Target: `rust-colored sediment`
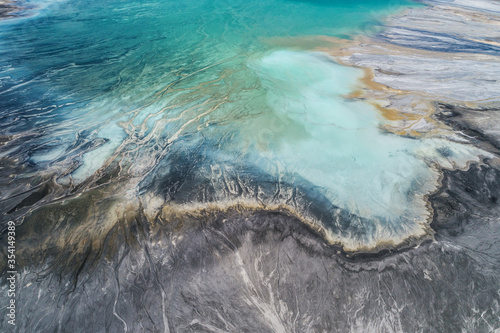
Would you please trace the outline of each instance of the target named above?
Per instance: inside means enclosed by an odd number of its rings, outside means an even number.
[[[356,39],[350,40],[341,39],[333,37],[322,37],[330,42],[330,47],[318,47],[317,50],[328,54],[334,58],[338,63],[344,66],[353,67],[361,69],[364,73],[363,77],[359,80],[360,86],[351,93],[344,97],[348,99],[364,99],[378,110],[381,117],[389,122],[381,127],[395,134],[409,136],[420,136],[425,134],[412,128],[417,123],[423,120],[427,123],[432,125],[434,129],[448,129],[445,125],[437,122],[432,118],[435,108],[432,104],[434,96],[427,96],[419,92],[401,90],[392,88],[376,81],[376,75],[373,68],[356,66],[344,61],[343,58],[350,56],[356,52],[356,50],[365,45],[372,43],[372,41],[360,36]],[[414,96],[427,105],[427,111],[423,114],[407,112],[399,109],[387,102],[389,97]],[[378,43],[377,45],[383,46],[379,52],[375,49],[369,49],[372,54],[388,54],[382,49],[389,49],[393,51],[397,54],[419,53],[426,54],[435,54],[438,52],[415,50],[399,46],[387,45],[383,43]],[[426,131],[431,133],[435,133],[435,131]]]

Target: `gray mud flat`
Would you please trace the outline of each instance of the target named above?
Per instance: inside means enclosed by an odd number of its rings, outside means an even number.
[[[332,205],[304,184],[297,186],[236,165],[220,177],[220,183],[207,181],[205,157],[180,152],[161,168],[169,171],[145,179],[138,185],[141,198],[158,197],[167,205],[152,208],[141,201],[134,206],[120,205],[121,198],[114,195],[126,180],[120,177],[120,166],[112,165],[93,181],[93,189],[67,200],[47,200],[78,192],[88,184],[64,188],[47,179],[40,179],[32,191],[2,202],[2,222],[23,217],[23,223],[17,227],[18,280],[16,326],[9,325],[3,311],[0,320],[2,332],[325,332],[500,332],[500,82],[500,47],[498,43],[500,10],[499,1],[477,1],[473,2],[458,1],[428,1],[425,8],[417,8],[390,18],[384,30],[372,38],[333,54],[345,64],[373,70],[373,82],[387,86],[387,91],[366,91],[369,97],[382,100],[402,113],[416,114],[431,107],[432,116],[404,126],[418,133],[428,133],[443,126],[457,138],[490,153],[490,157],[463,170],[443,170],[439,189],[427,197],[433,215],[427,236],[395,246],[381,246],[375,251],[345,251],[341,244],[329,244],[320,230],[302,220],[297,211],[329,224],[341,235],[352,237],[366,233],[367,222]],[[6,229],[0,236],[3,255],[0,260],[0,270],[7,276]],[[239,204],[215,209],[206,207],[221,200],[242,200]],[[0,17],[8,15],[14,6],[0,2]],[[0,288],[1,297],[7,294],[8,286],[2,277]],[[6,170],[15,163],[3,158],[0,166]],[[263,204],[250,206],[242,203],[250,199]],[[201,205],[206,208],[184,210],[187,205]],[[0,136],[0,146],[13,138]]]
[[[99,251],[88,246],[81,257],[66,253],[56,253],[44,268],[33,264],[22,273],[19,302],[24,304],[19,313],[18,331],[109,332],[365,332],[492,332],[499,325],[500,269],[500,231],[498,226],[500,177],[500,170],[487,166],[472,166],[468,172],[447,172],[440,192],[434,195],[436,241],[424,243],[419,247],[396,252],[350,257],[326,244],[315,232],[296,219],[279,212],[248,212],[228,211],[192,219],[187,217],[153,228],[141,212],[111,229]]]

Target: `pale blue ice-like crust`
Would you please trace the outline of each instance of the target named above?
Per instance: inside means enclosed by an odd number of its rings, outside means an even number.
[[[343,97],[351,92],[363,74],[361,70],[340,66],[323,53],[276,51],[256,61],[252,66],[257,71],[266,92],[267,103],[286,129],[272,132],[272,138],[266,149],[251,152],[252,159],[256,161],[271,174],[277,165],[286,172],[296,174],[313,184],[317,185],[333,204],[359,216],[373,221],[377,235],[371,239],[379,242],[399,236],[407,237],[414,233],[418,234],[429,217],[426,207],[425,197],[437,188],[440,175],[439,168],[466,167],[468,162],[478,161],[481,154],[486,157],[491,155],[471,146],[452,142],[444,138],[412,138],[400,136],[383,129],[383,124],[388,123],[373,106],[364,101],[349,100]],[[265,132],[271,127],[260,129]],[[398,224],[406,226],[398,229]]]

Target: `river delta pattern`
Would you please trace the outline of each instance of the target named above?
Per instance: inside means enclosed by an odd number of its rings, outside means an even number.
[[[496,1],[347,2],[289,1],[258,2],[68,1],[0,5],[9,11],[0,25],[0,165],[2,248],[2,300],[7,293],[7,222],[16,222],[17,294],[16,327],[7,324],[8,316],[0,317],[2,330],[17,332],[500,332],[500,184],[499,37],[500,7]]]

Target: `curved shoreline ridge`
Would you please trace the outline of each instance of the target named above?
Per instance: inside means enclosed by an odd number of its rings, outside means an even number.
[[[416,138],[426,141],[401,160],[415,155],[429,171],[414,178],[418,185],[405,188],[399,182],[388,185],[403,187],[396,195],[408,197],[398,205],[405,206],[393,214],[371,207],[365,208],[338,200],[339,192],[317,189],[319,180],[303,172],[307,165],[294,169],[289,165],[288,175],[274,174],[266,165],[250,172],[246,166],[228,165],[215,177],[213,167],[217,162],[205,161],[202,169],[183,175],[191,181],[181,180],[187,188],[184,200],[173,199],[171,185],[151,191],[157,181],[163,184],[164,179],[130,178],[115,210],[106,217],[101,235],[90,232],[101,240],[118,221],[116,217],[141,207],[147,212],[146,216],[152,225],[158,217],[167,221],[169,214],[205,215],[214,212],[242,210],[250,212],[262,211],[279,212],[297,218],[317,232],[328,244],[333,245],[352,255],[411,247],[433,238],[434,230],[430,227],[434,213],[428,197],[440,190],[443,170],[467,170],[471,163],[481,163],[482,159],[497,159],[496,151],[463,133],[458,132],[436,119],[442,105],[453,108],[490,110],[495,108],[500,100],[500,86],[496,83],[496,74],[500,73],[500,49],[491,33],[500,15],[495,3],[478,2],[475,7],[459,2],[428,1],[429,6],[413,8],[387,18],[384,28],[372,37],[359,36],[350,41],[321,36],[329,46],[316,49],[333,57],[339,64],[363,69],[364,75],[357,87],[339,91],[349,103],[372,105],[383,117],[375,131],[385,130],[397,137]],[[284,63],[292,68],[314,63],[309,71],[322,73],[311,81],[311,91],[327,80],[320,75],[335,75],[353,77],[351,73],[331,66],[321,55],[278,51],[250,64],[264,82],[271,82],[267,88],[278,111],[283,108],[280,99],[290,100],[295,96],[280,96],[280,89],[302,94],[293,87],[275,85],[283,80],[282,73],[288,70]],[[64,198],[63,202],[74,200],[67,194],[75,186],[98,194],[103,183],[99,175],[110,173],[108,168],[115,167],[127,178],[136,165],[119,162],[119,167],[110,159],[91,177],[74,186],[75,174],[66,190],[64,184],[51,185],[34,194],[42,197],[48,193],[55,197]],[[491,113],[490,121],[481,120],[477,125],[481,131],[492,131],[490,123],[497,123],[498,113]],[[185,126],[200,120],[198,115],[183,126],[169,142],[174,142]],[[212,193],[212,197],[200,199],[197,193],[201,190]],[[15,212],[30,204],[23,201],[10,210]],[[300,73],[285,78],[290,81],[303,79]],[[40,213],[34,206],[31,210],[35,221]],[[92,223],[85,222],[82,230],[93,228]],[[465,23],[473,25],[473,29],[460,29]],[[492,139],[499,141],[500,134],[492,132]],[[152,174],[162,169],[161,163],[154,167]],[[364,106],[355,112],[372,112]],[[92,218],[83,214],[79,221]],[[146,188],[139,196],[137,188]],[[456,35],[456,30],[470,35]],[[390,203],[380,200],[381,207]],[[369,199],[378,204],[371,193]],[[186,160],[199,158],[187,155]],[[397,145],[399,141],[386,141]],[[168,161],[164,169],[171,168]],[[389,150],[382,153],[396,154]],[[217,110],[218,104],[209,111]],[[303,121],[299,117],[292,121]],[[333,178],[331,185],[339,179]]]
[[[337,246],[350,255],[379,252],[415,246],[429,239],[433,239],[434,231],[431,227],[434,212],[429,197],[440,189],[444,170],[467,170],[472,163],[481,164],[484,159],[498,160],[497,150],[486,142],[482,142],[439,121],[436,116],[444,103],[462,108],[494,110],[500,100],[500,86],[493,84],[496,80],[496,73],[500,73],[500,49],[492,45],[495,36],[488,36],[496,25],[495,12],[482,13],[486,2],[466,6],[459,2],[428,1],[426,7],[413,8],[387,18],[384,29],[372,37],[360,36],[350,40],[316,37],[309,44],[332,44],[336,47],[324,46],[316,49],[332,56],[342,65],[362,68],[365,72],[361,87],[345,97],[349,100],[360,100],[374,105],[383,117],[382,128],[401,136],[449,141],[448,147],[438,149],[439,155],[424,153],[421,158],[428,159],[428,167],[434,170],[435,174],[428,185],[420,188],[421,192],[413,198],[414,202],[421,202],[411,222],[399,229],[390,230],[384,226],[385,222],[359,216],[352,212],[345,215],[337,213],[344,210],[338,207],[326,208],[319,216],[309,210],[307,201],[304,205],[289,205],[290,197],[285,194],[278,200],[271,195],[258,201],[252,200],[257,194],[252,190],[247,190],[240,196],[223,195],[231,192],[227,184],[213,191],[219,193],[218,200],[207,204],[191,202],[178,206],[174,203],[164,202],[162,198],[144,200],[143,204],[147,207],[147,201],[152,200],[161,211],[160,216],[166,212],[182,211],[187,214],[205,214],[210,211],[240,210],[255,211],[280,211],[297,218],[320,234],[328,244]],[[471,36],[455,35],[456,31],[467,32],[457,27],[472,21],[478,29],[472,29]],[[293,45],[293,41],[273,39],[271,44],[282,45]],[[344,228],[330,222],[343,219],[352,223]],[[238,187],[245,187],[239,178],[236,172],[232,177]],[[282,193],[292,193],[294,185]],[[375,234],[369,236],[365,228]],[[248,187],[258,186],[256,181]],[[287,184],[278,182],[285,189]],[[300,44],[308,44],[301,39]]]
[[[252,191],[234,200],[221,194],[218,202],[186,204],[164,203],[158,216],[182,211],[187,214],[207,214],[211,211],[237,210],[282,212],[299,219],[321,235],[328,244],[338,246],[350,256],[381,252],[416,246],[434,237],[432,226],[434,211],[429,197],[440,191],[444,171],[467,171],[471,164],[480,165],[486,160],[493,160],[493,164],[498,163],[498,150],[489,142],[479,140],[442,122],[439,114],[443,112],[443,106],[465,110],[481,109],[485,113],[491,110],[491,123],[481,120],[483,126],[478,125],[479,131],[492,131],[491,124],[496,122],[499,116],[495,111],[500,99],[500,85],[496,85],[496,74],[500,72],[500,48],[495,45],[495,36],[491,35],[500,17],[500,11],[490,11],[498,6],[493,2],[483,2],[467,5],[461,2],[423,1],[428,6],[409,9],[402,13],[392,15],[386,19],[384,29],[372,37],[359,36],[350,41],[328,37],[312,37],[316,40],[310,44],[327,44],[315,49],[330,55],[340,64],[364,69],[365,75],[359,88],[345,96],[347,100],[358,100],[372,104],[384,119],[381,123],[382,128],[399,136],[449,141],[449,147],[438,150],[438,154],[422,154],[421,158],[428,160],[428,166],[436,174],[413,200],[420,201],[419,211],[412,222],[392,234],[383,226],[378,228],[384,221],[374,221],[352,213],[342,216],[331,212],[343,210],[338,207],[330,208],[318,216],[309,210],[307,203],[302,206],[289,205],[290,197],[284,196],[279,200],[269,195],[266,200],[252,201],[256,194]],[[358,225],[359,235],[332,226],[330,220],[351,219],[352,225]],[[468,30],[460,29],[466,22],[474,24],[475,29],[470,30],[470,35],[457,35],[457,30],[467,34]],[[293,42],[273,39],[271,44],[293,46]],[[363,230],[367,224],[374,234],[367,237]],[[500,132],[495,132],[491,141],[500,141]],[[150,199],[154,202],[163,202],[162,198]],[[226,189],[219,189],[219,193],[231,192]]]
[[[45,204],[72,201],[83,193],[100,193],[102,187],[112,181],[127,184],[115,194],[121,198],[116,211],[109,214],[97,239],[103,239],[125,211],[143,208],[150,223],[175,211],[197,215],[201,212],[235,210],[281,212],[300,220],[321,235],[324,241],[352,255],[413,247],[435,237],[431,225],[434,213],[428,197],[440,190],[444,170],[467,170],[471,164],[480,164],[483,159],[498,159],[493,145],[456,130],[437,119],[442,108],[480,109],[484,115],[500,102],[500,88],[495,75],[500,72],[500,46],[495,45],[495,36],[489,36],[500,14],[484,2],[475,3],[477,7],[459,2],[430,1],[420,6],[386,17],[384,28],[371,37],[361,36],[346,40],[329,37],[311,37],[309,42],[289,37],[292,46],[297,44],[318,45],[315,52],[275,51],[247,64],[266,86],[268,101],[276,116],[266,123],[249,126],[258,136],[270,132],[278,147],[274,156],[263,147],[264,153],[246,156],[247,161],[261,163],[253,167],[245,165],[246,160],[224,164],[215,157],[211,161],[210,145],[203,146],[208,152],[195,156],[189,145],[176,144],[189,126],[210,130],[210,122],[236,121],[228,117],[203,119],[221,110],[229,97],[225,95],[206,111],[204,102],[181,113],[194,118],[182,124],[166,142],[162,152],[150,159],[144,151],[134,160],[118,159],[132,145],[134,154],[140,144],[147,146],[149,134],[139,141],[133,136],[110,136],[95,143],[96,147],[114,144],[110,156],[100,164],[99,154],[107,154],[97,148],[84,156],[83,167],[71,161],[61,180],[49,181],[39,190],[8,208],[12,219],[33,214],[29,219],[35,220]],[[374,144],[395,146],[369,154],[362,150],[352,154],[353,160],[367,154],[367,164],[377,154],[391,156],[378,162],[375,178],[384,176],[386,162],[389,176],[397,176],[397,180],[387,180],[392,193],[382,196],[384,180],[371,187],[361,184],[342,192],[352,181],[328,176],[328,171],[308,172],[330,161],[306,155],[297,164],[293,154],[322,153],[315,145],[325,140],[324,150],[330,147],[340,138],[345,141],[356,140],[358,135],[368,137],[359,144],[375,150]],[[338,83],[328,77],[338,75],[343,81],[337,95],[342,95],[346,102],[333,105],[343,110],[354,107],[355,119],[332,118],[354,134],[329,136],[329,128],[309,142],[304,130],[297,131],[300,141],[285,132],[289,125],[306,123],[309,132],[323,132],[314,122],[326,122],[329,118],[311,112],[302,118],[300,109],[294,109],[293,100],[311,96],[325,104],[339,102],[334,98],[323,98]],[[491,121],[464,116],[481,131],[489,131],[493,141],[499,141],[500,135],[491,126],[499,116],[491,111]],[[113,135],[122,128],[134,128],[134,117],[140,118],[141,109],[151,107],[153,103],[140,108],[131,121],[115,124],[116,118],[103,128]],[[331,155],[341,161],[347,169],[359,166],[346,161],[343,155]],[[168,151],[169,155],[184,156],[177,161],[163,161]],[[273,161],[274,157],[289,163],[283,170]],[[345,174],[346,178],[366,175],[364,171]],[[327,54],[343,66],[337,66],[319,53]],[[162,170],[180,170],[178,180],[175,173],[165,175]],[[281,76],[300,66],[306,69],[286,76]],[[310,82],[301,82],[307,71],[311,72]],[[182,171],[185,160],[194,166]],[[465,23],[474,25],[474,29],[461,29]],[[93,229],[92,223],[85,222],[83,229]],[[362,72],[349,72],[350,67],[361,68]],[[166,117],[164,123],[155,127],[165,126],[172,121]],[[284,42],[274,38],[271,43],[279,45]],[[314,110],[317,106],[311,102],[306,108]],[[141,131],[147,133],[147,124],[143,123]],[[233,154],[239,154],[240,146],[235,146]],[[471,35],[456,35],[457,30]],[[288,107],[290,114],[279,113]],[[79,221],[89,218],[85,212]],[[160,109],[165,113],[171,105]],[[421,140],[412,145],[413,138]],[[180,99],[171,104],[186,102]],[[175,188],[180,181],[182,189]],[[80,237],[71,237],[76,243]]]
[[[444,170],[468,170],[471,164],[481,164],[484,159],[498,161],[498,151],[491,146],[451,127],[438,119],[442,104],[471,109],[494,110],[500,100],[500,86],[495,84],[496,74],[500,72],[500,49],[491,44],[495,37],[487,35],[495,30],[497,12],[482,13],[488,2],[477,3],[476,7],[457,2],[425,1],[426,7],[419,6],[388,17],[383,29],[373,37],[359,36],[350,41],[326,37],[313,37],[313,42],[298,42],[305,45],[332,44],[336,46],[323,46],[315,49],[330,55],[340,64],[363,69],[365,73],[360,87],[347,95],[346,99],[372,104],[384,118],[380,124],[381,128],[399,136],[429,140],[442,140],[447,143],[433,151],[432,145],[424,146],[420,156],[434,173],[412,198],[413,212],[406,211],[394,225],[383,217],[358,215],[354,212],[339,206],[324,207],[320,214],[309,208],[310,202],[306,199],[303,205],[290,205],[291,194],[296,188],[296,184],[277,181],[278,187],[282,187],[279,199],[269,193],[266,198],[255,201],[256,192],[247,189],[241,196],[224,195],[232,191],[226,183],[214,191],[219,193],[218,200],[207,204],[191,202],[178,206],[172,202],[164,202],[160,215],[177,211],[195,215],[228,210],[264,211],[281,212],[297,218],[317,232],[329,244],[338,247],[349,256],[383,252],[417,246],[435,236],[432,227],[434,212],[430,198],[441,189]],[[456,35],[456,31],[468,32],[458,27],[473,21],[477,29],[471,29],[471,36]],[[293,37],[291,42],[272,39],[272,45],[294,45]],[[259,187],[259,180],[247,180],[246,188]],[[238,186],[245,187],[244,183],[236,173],[231,176]],[[491,130],[490,123],[486,122],[481,131]],[[289,61],[284,57],[273,55],[267,58],[275,57],[282,61]],[[339,225],[338,220],[345,220],[345,225]],[[162,198],[155,198],[153,202],[162,202]],[[326,195],[325,202],[332,199]],[[495,112],[491,117],[499,117]],[[147,200],[142,203],[148,207]],[[270,60],[274,67],[276,62]]]

